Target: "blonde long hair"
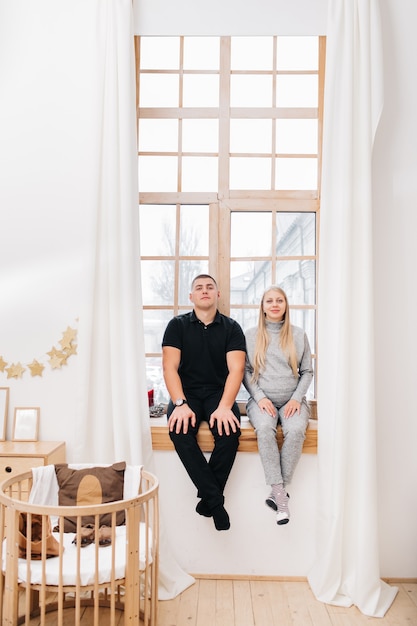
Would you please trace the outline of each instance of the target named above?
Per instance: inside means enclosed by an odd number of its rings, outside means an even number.
[[[266,316],[263,310],[263,305],[266,294],[272,291],[279,292],[283,297],[286,303],[286,307],[283,319],[283,324],[279,335],[280,347],[287,356],[289,364],[295,377],[299,377],[297,357],[290,321],[290,315],[288,299],[283,289],[275,285],[271,285],[263,293],[260,304],[258,322],[258,329],[256,337],[253,368],[252,381],[257,382],[261,371],[265,369],[266,352],[270,341],[270,337],[266,325]]]

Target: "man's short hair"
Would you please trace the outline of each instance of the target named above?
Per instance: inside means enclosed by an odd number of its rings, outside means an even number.
[[[216,281],[211,275],[202,273],[196,276],[192,281],[191,286],[191,291],[196,281],[202,278],[206,278],[211,279],[214,283],[217,289],[218,289],[218,286]]]

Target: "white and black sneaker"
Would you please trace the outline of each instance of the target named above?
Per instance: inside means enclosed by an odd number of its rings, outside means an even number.
[[[274,496],[272,495],[274,494],[271,494],[266,498],[265,503],[266,505],[275,511],[279,510],[278,509],[276,501]]]
[[[290,518],[290,514],[288,504],[289,497],[288,493],[286,493],[281,495],[278,501],[277,506],[277,510],[276,521],[278,525],[283,525],[288,523]]]

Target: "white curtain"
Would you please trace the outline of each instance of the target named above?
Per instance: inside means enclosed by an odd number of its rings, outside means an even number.
[[[85,269],[86,281],[85,310],[81,311],[79,325],[79,351],[82,364],[81,378],[83,407],[78,431],[84,435],[78,439],[76,462],[112,462],[123,459],[130,463],[149,465],[152,447],[148,422],[140,417],[147,415],[144,352],[140,323],[141,303],[138,265],[137,164],[135,120],[134,65],[133,39],[130,20],[131,4],[130,0],[101,0],[95,3],[96,23],[95,44],[94,91],[95,127],[91,133],[95,148],[94,159],[96,169],[90,215],[86,215],[86,226],[90,236],[89,261]]]
[[[378,526],[374,392],[372,197],[372,146],[382,107],[382,65],[378,0],[329,0],[324,118],[322,199],[320,224],[319,317],[318,340],[320,362],[318,376],[319,445],[318,511],[317,519],[318,531],[316,561],[308,577],[311,587],[317,598],[327,603],[345,606],[356,605],[365,615],[382,617],[391,604],[398,590],[380,581],[378,551]]]
[[[85,218],[91,237],[91,257],[85,270],[87,277],[86,308],[80,313],[79,338],[83,405],[77,430],[79,436],[75,462],[110,463],[121,459],[133,464],[142,464],[152,472],[153,464],[146,384],[139,269],[137,153],[136,142],[134,47],[131,0],[95,0],[95,69],[94,74],[96,101],[95,127],[92,133],[96,148],[96,189],[92,199],[91,214]],[[193,578],[182,571],[172,558],[164,536],[162,519],[159,599],[172,598],[194,582]]]

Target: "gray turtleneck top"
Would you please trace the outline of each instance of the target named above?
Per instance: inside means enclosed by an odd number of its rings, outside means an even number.
[[[266,325],[270,337],[270,341],[266,351],[265,370],[261,372],[257,382],[251,382],[257,327],[251,328],[245,332],[247,352],[245,371],[243,383],[252,398],[257,402],[266,396],[279,408],[291,399],[301,402],[309,387],[313,377],[311,351],[305,331],[301,327],[291,326],[296,350],[299,373],[299,378],[295,378],[287,358],[281,349],[279,341],[279,337],[283,322],[271,322],[267,321]]]

